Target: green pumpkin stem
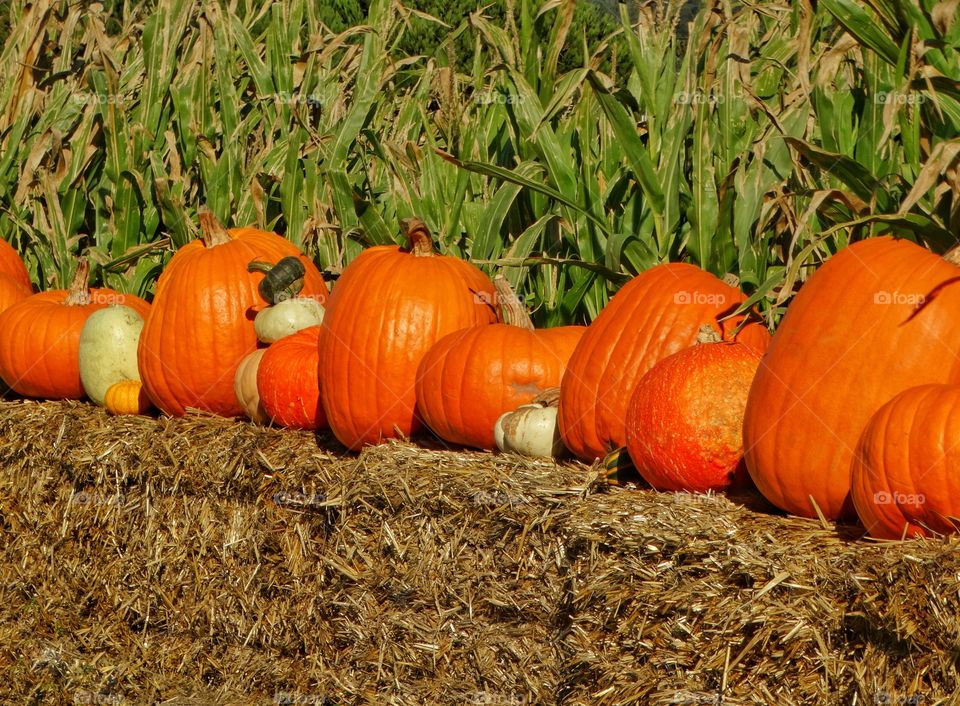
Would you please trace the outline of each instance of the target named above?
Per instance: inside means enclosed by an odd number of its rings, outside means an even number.
[[[89,261],[85,258],[79,258],[76,272],[68,290],[64,303],[69,306],[80,306],[90,304],[91,298],[88,283],[89,279],[90,267]]]
[[[201,239],[205,246],[209,248],[230,242],[231,238],[227,229],[207,206],[203,205],[198,210],[198,214],[201,231]]]
[[[404,234],[408,241],[409,252],[418,257],[427,257],[435,255],[432,236],[426,225],[420,218],[413,217],[401,219],[400,224]]]
[[[498,274],[492,279],[500,311],[501,321],[509,325],[534,331],[534,325],[526,309],[514,292],[507,279],[502,275]]]
[[[272,305],[297,296],[304,286],[305,268],[300,259],[294,256],[286,256],[275,264],[264,261],[252,261],[246,266],[249,272],[264,272],[264,278],[259,282],[258,290],[263,299]]]

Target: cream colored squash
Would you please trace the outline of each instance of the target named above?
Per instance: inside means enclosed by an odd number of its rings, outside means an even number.
[[[497,446],[502,451],[511,452],[532,457],[559,458],[567,453],[560,436],[557,420],[558,407],[539,404],[520,405],[516,410],[501,415],[497,420],[494,427],[494,435]]]
[[[95,403],[102,406],[107,390],[116,383],[125,380],[140,380],[137,359],[137,352],[140,334],[144,324],[143,318],[132,308],[122,305],[112,305],[96,311],[88,317],[81,331],[79,346],[79,366],[81,382],[88,397]]]
[[[257,386],[257,373],[261,360],[266,349],[258,349],[243,358],[236,371],[234,383],[234,390],[238,401],[242,407],[246,416],[255,422],[265,424],[270,421],[269,417],[261,404]]]
[[[254,326],[258,339],[265,343],[272,343],[279,339],[303,329],[322,324],[325,309],[320,303],[310,297],[295,297],[280,302],[264,309],[257,314],[254,321]]]

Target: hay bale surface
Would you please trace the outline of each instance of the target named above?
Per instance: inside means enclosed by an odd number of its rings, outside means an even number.
[[[875,544],[860,539],[857,528],[822,528],[819,523],[778,516],[755,495],[733,498],[612,487],[587,465],[530,462],[511,456],[439,450],[395,442],[347,457],[331,439],[198,415],[182,419],[110,418],[94,406],[75,403],[0,402],[0,653],[0,702],[119,704],[790,704],[956,703],[960,649],[960,565],[957,540]]]

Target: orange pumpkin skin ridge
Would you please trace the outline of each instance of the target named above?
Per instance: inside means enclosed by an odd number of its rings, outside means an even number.
[[[872,536],[885,539],[895,539],[957,533],[959,526],[948,518],[960,518],[960,408],[960,387],[952,385],[923,385],[905,390],[880,408],[871,418],[859,440],[851,469],[851,498],[861,521]]]
[[[632,396],[627,414],[627,447],[634,465],[647,482],[657,490],[702,492],[727,489],[750,481],[742,464],[742,433],[743,415],[750,386],[759,364],[760,353],[746,346],[735,343],[708,343],[687,348],[660,361],[641,378]]]
[[[450,443],[486,449],[495,448],[493,428],[499,415],[531,402],[546,389],[559,386],[569,358],[586,329],[580,325],[548,329],[530,330],[503,323],[471,327],[445,336],[428,351],[419,365],[416,387],[417,407],[426,425],[441,438]]]
[[[558,418],[561,435],[567,448],[582,460],[591,461],[626,444],[625,418],[630,396],[640,378],[658,361],[696,343],[700,327],[708,323],[729,340],[744,316],[719,321],[747,298],[743,293],[697,267],[686,263],[669,263],[656,266],[633,278],[616,294],[590,325],[571,358],[563,378]],[[736,340],[762,352],[769,343],[770,335],[765,326],[751,321],[737,334]]]
[[[854,518],[854,509],[849,497],[851,463],[855,447],[866,423],[879,407],[903,390],[920,384],[949,382],[960,379],[960,366],[955,353],[960,343],[960,285],[955,282],[960,270],[919,245],[887,237],[877,237],[856,243],[835,254],[812,275],[792,301],[764,357],[749,396],[744,425],[745,457],[749,472],[761,493],[775,505],[798,516],[817,517],[809,495],[828,519]]]
[[[23,284],[22,281],[12,276],[0,273],[0,313],[1,313],[17,302],[21,301],[32,295],[32,289],[28,286]]]
[[[79,341],[82,328],[90,314],[112,304],[128,305],[145,318],[151,307],[147,302],[133,295],[119,293],[110,289],[90,288],[90,304],[65,305],[69,290],[50,290],[29,296],[0,313],[0,326],[5,333],[0,346],[0,376],[11,389],[24,396],[45,399],[82,399],[85,395],[80,379],[79,364]]]
[[[326,419],[320,401],[320,390],[318,372],[320,326],[312,326],[278,340],[265,350],[257,372],[257,386],[263,408],[274,422],[288,428],[306,430],[317,430],[326,427]]]
[[[200,240],[191,241],[176,252],[159,278],[152,312],[145,322],[138,349],[138,364],[145,389],[154,405],[169,415],[181,416],[189,406],[224,416],[237,416],[243,412],[232,387],[239,362],[258,346],[253,324],[254,315],[268,304],[260,297],[257,287],[264,274],[246,271],[251,260],[276,262],[288,255],[299,257],[306,271],[302,296],[310,296],[323,304],[328,296],[326,286],[318,269],[295,245],[276,234],[249,228],[237,228],[227,231],[230,241],[208,247]]]
[[[396,246],[377,246],[364,251],[346,267],[334,287],[325,312],[320,341],[320,372],[321,398],[329,426],[340,442],[352,450],[401,435],[408,436],[423,428],[416,411],[416,372],[421,359],[428,349],[444,335],[469,326],[496,322],[496,312],[488,303],[495,300],[491,281],[477,267],[457,258],[439,255],[421,257]]]
[[[4,239],[0,239],[0,274],[5,274],[24,286],[30,292],[32,292],[32,283],[25,265],[18,252]]]

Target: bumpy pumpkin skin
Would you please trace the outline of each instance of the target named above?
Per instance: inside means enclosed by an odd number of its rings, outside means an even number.
[[[638,471],[651,486],[657,490],[703,492],[710,490],[724,490],[750,481],[742,462],[743,450],[742,433],[743,417],[749,390],[760,361],[760,353],[746,346],[735,343],[706,343],[687,348],[660,361],[641,378],[631,398],[626,417],[627,446],[631,459]]]
[[[208,211],[201,211],[204,237],[187,244],[177,251],[158,279],[153,309],[144,326],[138,351],[141,378],[152,402],[170,416],[182,416],[188,406],[228,417],[240,415],[243,411],[234,391],[234,379],[239,362],[258,347],[253,321],[257,313],[268,305],[257,292],[263,272],[247,272],[250,261],[275,262],[288,255],[299,256],[306,270],[302,294],[323,303],[326,299],[326,286],[318,269],[289,241],[276,234],[249,228],[224,229]]]
[[[871,418],[860,437],[851,468],[851,498],[861,521],[872,536],[885,539],[955,534],[960,527],[960,515],[960,413],[960,387],[953,385],[923,385],[905,390],[881,407]]]
[[[879,237],[859,242],[835,254],[810,277],[790,304],[766,354],[750,392],[744,424],[745,459],[754,483],[769,501],[795,515],[817,517],[810,496],[827,519],[853,518],[855,512],[849,497],[851,460],[858,440],[870,417],[885,403],[905,389],[924,384],[960,381],[960,365],[955,352],[960,349],[960,286],[956,283],[960,269],[933,253],[908,241]]]
[[[498,317],[490,302],[495,301],[491,280],[476,267],[460,259],[431,253],[430,236],[421,222],[407,224],[408,236],[419,244],[409,248],[378,246],[365,250],[344,269],[327,304],[320,342],[320,372],[321,398],[330,428],[341,443],[352,450],[402,435],[408,436],[422,429],[422,422],[416,412],[416,371],[423,356],[436,341],[454,331],[474,325],[494,323]]]
[[[151,403],[144,390],[140,381],[136,380],[124,380],[115,383],[108,388],[104,396],[103,405],[107,412],[116,415],[143,415],[148,413],[152,407]]]
[[[630,397],[640,378],[661,359],[696,343],[699,329],[708,324],[726,340],[731,339],[743,316],[723,319],[746,299],[742,292],[695,266],[684,263],[669,263],[657,266],[635,277],[618,292],[590,325],[571,358],[561,385],[559,421],[563,440],[569,450],[583,460],[592,461],[626,444],[626,412]],[[736,340],[761,353],[770,342],[769,331],[761,323],[749,322],[736,336]]]
[[[426,425],[444,441],[484,449],[495,449],[494,426],[500,415],[531,402],[545,390],[559,386],[567,363],[586,328],[579,325],[536,330],[501,323],[473,327],[449,334],[436,343],[423,358],[418,369],[416,389],[418,410]]]
[[[87,318],[94,312],[112,304],[125,304],[142,316],[148,315],[150,304],[133,295],[119,293],[113,290],[95,288],[86,290],[89,303],[66,304],[71,290],[51,290],[29,296],[0,314],[0,329],[4,334],[0,339],[0,376],[11,389],[24,396],[46,399],[82,399],[85,395],[80,376],[79,365],[80,335]],[[86,282],[84,269],[82,279]]]
[[[22,259],[15,249],[6,240],[0,239],[0,274],[7,275],[23,286],[30,294],[32,291],[32,283],[25,265]]]
[[[265,350],[257,372],[257,388],[261,403],[266,413],[275,423],[288,428],[306,430],[316,430],[326,427],[326,418],[320,401],[319,366],[319,346],[320,326],[311,326],[278,340]]]

